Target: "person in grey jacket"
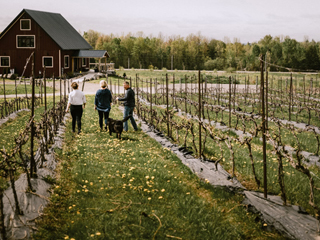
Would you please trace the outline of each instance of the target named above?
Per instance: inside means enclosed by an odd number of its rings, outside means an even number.
[[[123,85],[125,90],[126,90],[124,98],[117,98],[118,101],[123,101],[124,107],[124,111],[123,116],[124,120],[127,116],[131,115],[131,117],[129,118],[132,125],[135,131],[137,131],[138,130],[137,125],[133,117],[133,113],[135,105],[135,94],[133,90],[132,90],[128,81],[125,81]],[[128,131],[128,125],[127,121],[125,122],[124,123],[124,131]]]

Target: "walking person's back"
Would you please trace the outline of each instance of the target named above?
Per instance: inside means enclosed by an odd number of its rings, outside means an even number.
[[[112,95],[110,91],[107,87],[107,84],[105,80],[101,80],[100,83],[101,88],[98,90],[97,91],[95,97],[95,110],[98,110],[99,118],[99,122],[100,128],[102,131],[103,127],[103,117],[105,120],[105,128],[107,131],[107,123],[111,109]]]
[[[72,131],[75,132],[75,127],[77,122],[78,132],[79,134],[81,131],[81,120],[83,112],[83,110],[85,107],[86,103],[86,99],[84,94],[82,91],[78,90],[78,84],[75,82],[74,81],[71,85],[71,86],[73,89],[73,90],[69,95],[67,107],[66,112],[68,112],[70,107],[71,111],[72,121]]]

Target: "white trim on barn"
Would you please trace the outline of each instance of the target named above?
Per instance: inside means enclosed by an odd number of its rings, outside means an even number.
[[[0,56],[0,67],[10,67],[10,56]],[[1,64],[2,60],[1,62],[1,58],[4,58],[5,57],[9,58],[9,65],[8,66],[4,65]]]
[[[44,59],[47,58],[51,58],[52,60],[52,65],[50,66],[46,65],[46,68],[53,68],[54,64],[53,60],[53,56],[42,56],[42,65],[44,68]]]
[[[31,29],[31,19],[20,19],[20,30],[23,31],[30,31]],[[29,23],[29,28],[27,29],[23,29],[22,26],[22,21],[28,21]]]
[[[16,35],[16,48],[21,49],[32,49],[36,47],[36,36],[34,35]],[[21,37],[33,37],[33,47],[19,47],[18,44],[19,43],[18,38]]]
[[[64,69],[69,69],[70,67],[70,56],[68,55],[64,55]],[[67,57],[67,61],[66,60]],[[66,65],[67,62],[67,66]]]

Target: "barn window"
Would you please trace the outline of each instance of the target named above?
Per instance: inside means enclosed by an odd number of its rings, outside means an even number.
[[[69,56],[64,56],[64,68],[69,68]]]
[[[1,56],[0,59],[0,67],[10,67],[10,57],[8,56]]]
[[[51,68],[53,67],[53,57],[48,56],[44,56],[46,57],[43,57],[43,68],[45,66]]]
[[[20,48],[35,48],[35,36],[33,35],[21,35],[19,36],[18,34],[17,39],[17,47]]]
[[[86,66],[86,58],[82,58],[82,66]]]
[[[20,30],[31,30],[31,23],[30,19],[21,19],[20,22]]]

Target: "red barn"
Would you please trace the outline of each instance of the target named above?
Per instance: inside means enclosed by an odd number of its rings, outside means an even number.
[[[29,77],[32,73],[31,60],[24,70],[28,58],[34,52],[34,72],[36,77],[42,74],[45,65],[46,67],[46,76],[61,76],[65,73],[72,73],[89,69],[89,64],[90,58],[105,58],[105,62],[109,56],[107,52],[103,50],[89,50],[93,48],[88,43],[67,21],[61,14],[24,9],[20,13],[0,34],[0,74],[9,69],[14,69],[15,73],[20,76],[24,71],[24,76]]]

